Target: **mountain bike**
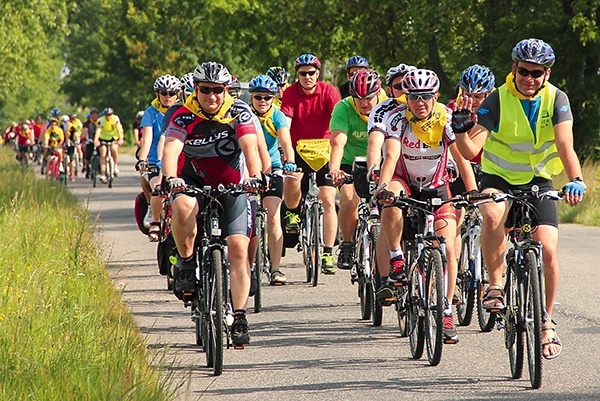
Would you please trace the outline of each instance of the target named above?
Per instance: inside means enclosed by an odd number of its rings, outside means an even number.
[[[512,201],[512,228],[508,234],[508,241],[512,246],[506,254],[505,310],[491,310],[497,314],[497,328],[504,331],[505,345],[508,350],[512,378],[517,379],[521,377],[524,363],[524,346],[526,343],[529,373],[531,386],[535,389],[540,388],[542,383],[542,326],[548,319],[544,304],[545,300],[543,269],[542,264],[542,242],[534,241],[532,235],[531,214],[536,212],[530,202],[534,199],[543,199],[558,200],[562,199],[562,192],[555,190],[540,192],[538,185],[533,185],[530,191],[515,190],[512,194],[504,193],[487,193],[470,196],[471,200],[491,199],[495,202]]]
[[[480,242],[482,218],[478,208],[479,203],[471,203],[465,206],[466,212],[465,219],[461,228],[461,247],[458,267],[456,288],[460,291],[459,302],[456,307],[458,324],[461,326],[466,326],[470,325],[475,305],[477,306],[478,321],[481,332],[489,332],[494,328],[496,320],[496,313],[487,313],[482,303],[483,295],[489,283],[481,252]]]

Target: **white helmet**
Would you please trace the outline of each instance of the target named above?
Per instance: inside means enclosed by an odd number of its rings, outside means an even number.
[[[196,83],[200,82],[213,83],[228,85],[231,81],[231,75],[226,67],[219,63],[213,62],[204,62],[196,67],[194,71],[194,82]]]
[[[158,91],[179,92],[181,89],[181,81],[176,77],[172,75],[164,75],[157,78],[154,83],[153,87],[154,91]]]
[[[412,92],[422,93],[426,92],[433,93],[437,93],[439,90],[440,83],[438,78],[434,71],[423,69],[417,69],[408,72],[404,77],[402,84],[403,91],[406,93],[414,93]]]

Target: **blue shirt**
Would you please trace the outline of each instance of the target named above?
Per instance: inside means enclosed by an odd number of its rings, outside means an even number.
[[[158,158],[158,145],[160,138],[161,132],[164,116],[164,114],[158,111],[154,106],[150,105],[144,112],[144,115],[141,121],[140,125],[140,129],[143,129],[145,127],[152,127],[152,141],[150,149],[148,156],[148,164],[152,164],[160,166],[160,161]]]
[[[269,133],[264,125],[262,126],[272,164],[272,168],[281,168],[282,166],[281,155],[279,151],[279,143],[277,138],[273,136]],[[289,128],[287,120],[283,112],[276,108],[271,118],[275,127],[277,131],[282,128]]]

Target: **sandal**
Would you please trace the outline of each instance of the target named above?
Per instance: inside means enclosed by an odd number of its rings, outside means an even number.
[[[504,301],[505,292],[502,287],[497,286],[491,287],[491,286],[486,289],[482,303],[487,312],[498,312],[506,308]],[[496,293],[492,293],[493,290]]]
[[[287,281],[285,274],[278,270],[275,270],[271,272],[271,278],[270,285],[274,286],[281,285],[285,284]]]
[[[553,331],[553,334],[546,341],[542,343],[542,355],[545,359],[549,360],[554,359],[560,355],[562,351],[562,345],[560,340],[556,332],[555,326],[556,324],[553,320],[549,323],[544,323],[542,327],[542,332]],[[558,346],[558,351],[553,354],[548,354],[544,353],[544,350],[548,350],[547,346],[554,345]]]
[[[160,226],[161,226],[160,222],[151,222],[148,231],[148,238],[150,242],[158,242],[160,239]]]

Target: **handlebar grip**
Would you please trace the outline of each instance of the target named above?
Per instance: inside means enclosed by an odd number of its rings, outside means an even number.
[[[472,194],[467,193],[464,198],[468,201],[476,201],[481,200],[492,199],[494,194],[490,193],[470,193]]]

